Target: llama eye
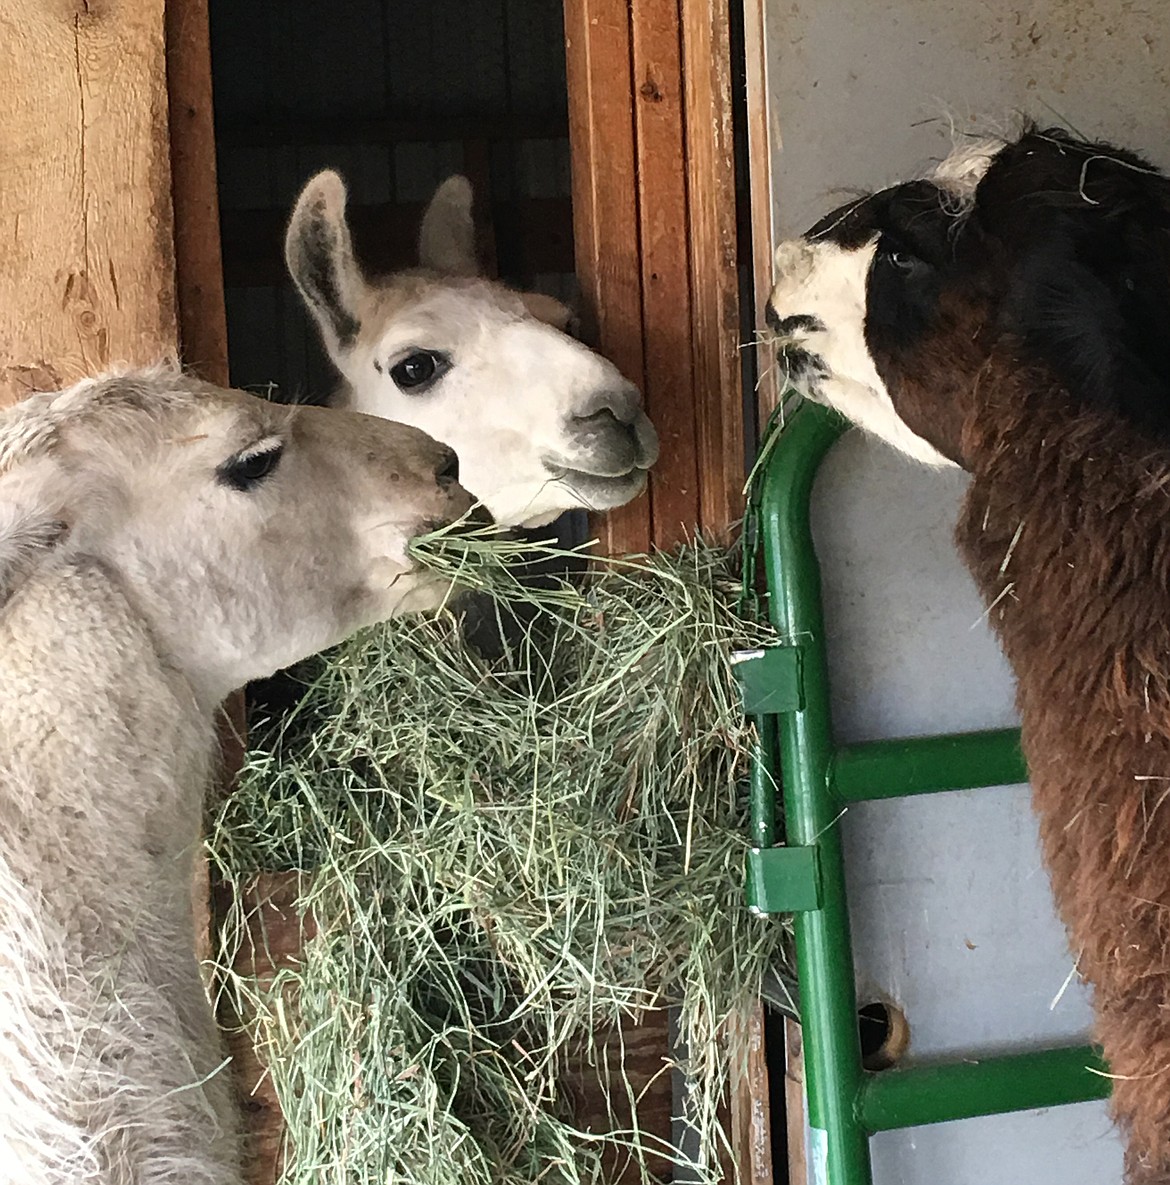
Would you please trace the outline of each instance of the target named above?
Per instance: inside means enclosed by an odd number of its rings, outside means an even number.
[[[916,261],[913,256],[901,251],[894,251],[886,254],[885,257],[890,264],[896,269],[902,271],[910,271],[914,266]]]
[[[449,364],[444,356],[431,351],[417,351],[403,359],[390,368],[390,376],[400,389],[406,391],[419,391],[429,386],[448,368]]]
[[[219,479],[231,488],[243,492],[253,489],[272,474],[276,470],[283,453],[283,444],[257,452],[240,454],[221,465],[218,471]]]

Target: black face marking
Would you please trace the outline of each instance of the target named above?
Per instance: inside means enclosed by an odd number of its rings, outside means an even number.
[[[1151,435],[1170,441],[1170,181],[1138,156],[1105,144],[1084,142],[1064,132],[1030,129],[992,157],[970,200],[960,206],[945,186],[926,180],[912,181],[850,202],[819,221],[805,237],[812,242],[832,242],[847,250],[873,249],[866,283],[865,344],[902,418],[912,413],[898,395],[905,364],[938,366],[940,377],[956,364],[946,353],[946,334],[959,331],[988,351],[998,342],[1023,364],[1040,364],[1063,386],[1073,404],[1113,411]],[[938,359],[917,354],[929,332],[940,333]],[[933,422],[921,407],[913,420],[923,429]]]
[[[853,251],[877,243],[867,283],[866,338],[871,347],[875,336],[892,345],[905,346],[928,328],[934,318],[942,283],[955,264],[956,217],[948,209],[947,195],[931,181],[914,181],[856,200],[820,220],[806,235],[809,240],[835,243]]]
[[[825,332],[826,328],[822,321],[817,317],[805,314],[797,314],[781,318],[769,302],[765,309],[765,322],[780,337],[787,337],[803,332],[815,333],[820,332]]]
[[[225,461],[217,470],[217,477],[222,483],[235,490],[242,492],[247,492],[257,487],[275,472],[283,455],[284,447],[280,442],[259,451],[245,451]]]
[[[1170,438],[1170,182],[1141,158],[1108,145],[1084,143],[1058,130],[1030,132],[999,154],[981,184],[976,211],[982,227],[1001,244],[1009,268],[999,320],[1000,327],[1018,338],[1028,356],[1047,365],[1073,397],[1087,405],[1117,412],[1136,426],[1161,438]]]

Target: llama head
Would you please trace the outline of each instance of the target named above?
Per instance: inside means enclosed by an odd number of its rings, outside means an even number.
[[[766,311],[784,370],[795,388],[835,407],[848,418],[921,462],[965,464],[964,432],[978,421],[985,402],[1007,374],[1028,373],[1030,385],[1062,390],[1069,417],[1091,407],[1123,417],[1147,433],[1170,435],[1170,182],[1139,157],[1107,145],[1084,142],[1060,131],[1028,129],[1013,142],[984,143],[952,156],[927,178],[906,182],[851,202],[819,221],[803,238],[780,244],[776,254],[777,279]]]
[[[202,700],[214,703],[236,687],[339,641],[357,627],[412,610],[436,607],[447,592],[446,582],[416,568],[406,548],[411,537],[467,513],[473,500],[455,481],[454,454],[416,429],[364,416],[310,407],[282,407],[249,395],[214,388],[171,367],[82,382],[61,393],[36,395],[0,414],[0,585],[11,599],[41,566],[62,561],[93,561],[107,571],[148,622],[166,659],[186,674]]]
[[[321,331],[326,348],[345,381],[336,405],[413,425],[453,447],[459,456],[462,481],[502,525],[539,526],[570,509],[608,510],[627,503],[641,492],[658,453],[657,437],[643,409],[640,393],[612,364],[568,335],[569,310],[548,296],[517,293],[477,275],[469,182],[453,176],[438,189],[422,218],[418,269],[368,280],[355,257],[346,217],[346,189],[338,174],[326,170],[309,181],[293,211],[284,247],[290,273]]]

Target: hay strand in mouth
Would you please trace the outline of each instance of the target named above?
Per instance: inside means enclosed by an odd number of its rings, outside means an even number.
[[[650,1183],[649,1155],[664,1153],[634,1120],[611,1132],[582,1132],[571,1119],[569,1062],[602,1028],[621,1027],[651,1008],[677,1007],[686,1051],[687,1117],[699,1134],[698,1180],[716,1180],[723,1139],[717,1113],[730,1076],[726,1023],[754,1004],[770,971],[788,966],[785,926],[777,919],[751,916],[742,903],[747,763],[752,743],[728,660],[733,650],[773,642],[771,630],[736,617],[738,587],[726,552],[697,543],[603,570],[535,615],[523,644],[490,661],[467,650],[453,614],[393,622],[356,635],[311,668],[300,705],[282,721],[253,720],[252,747],[237,789],[211,820],[209,850],[237,905],[223,927],[220,968],[230,1001],[256,1039],[288,1123],[283,1181],[290,1185],[580,1184],[600,1181],[614,1154],[631,1155]],[[299,962],[265,979],[232,969],[247,923],[248,888],[264,873],[299,872],[296,911],[312,922]],[[607,1080],[614,1114],[637,1092],[612,1063]],[[442,561],[461,566],[462,539]],[[503,553],[490,543],[490,570]]]
[[[411,539],[407,551],[416,564],[450,580],[453,591],[460,589],[481,592],[505,602],[570,607],[580,604],[581,592],[565,579],[534,584],[529,578],[535,569],[551,560],[562,566],[575,557],[585,559],[597,541],[591,540],[568,549],[560,545],[554,537],[543,540],[524,539],[495,524],[476,524],[467,516]]]

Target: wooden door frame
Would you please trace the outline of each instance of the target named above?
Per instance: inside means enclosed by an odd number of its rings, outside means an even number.
[[[730,0],[564,0],[576,260],[587,336],[641,389],[663,444],[661,460],[651,473],[649,496],[610,514],[596,525],[604,552],[623,553],[670,546],[698,531],[725,538],[741,515],[745,464],[744,397],[741,375],[741,315],[733,110]],[[728,1127],[742,1182],[772,1185],[769,1098],[762,1005],[729,1036],[737,1051]]]
[[[564,0],[576,260],[588,336],[643,392],[662,441],[662,457],[651,474],[649,496],[611,513],[598,526],[605,551],[620,553],[671,545],[697,530],[722,536],[741,514],[744,455],[733,131],[728,9],[716,0]]]

